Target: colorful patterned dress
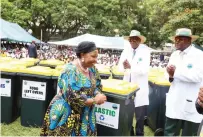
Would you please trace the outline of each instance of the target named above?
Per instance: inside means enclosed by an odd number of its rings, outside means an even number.
[[[85,106],[84,102],[89,98],[93,97],[97,94],[101,92],[101,80],[98,72],[95,67],[89,69],[90,75],[90,79],[88,78],[76,68],[76,66],[71,63],[66,65],[66,67],[62,73],[59,77],[58,84],[61,90],[53,99],[50,104],[45,115],[44,121],[42,127],[40,135],[43,136],[97,136],[96,123],[96,118],[94,106],[89,107]]]

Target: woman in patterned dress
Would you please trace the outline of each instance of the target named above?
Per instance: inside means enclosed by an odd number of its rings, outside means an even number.
[[[40,135],[43,136],[97,136],[96,123],[96,118],[94,104],[103,104],[106,100],[106,96],[101,93],[102,84],[101,86],[101,80],[97,70],[93,65],[97,62],[98,50],[93,42],[82,42],[77,46],[76,52],[78,59],[71,63],[67,64],[64,70],[60,76],[59,75],[58,85],[61,89],[59,93],[54,97],[49,106],[45,115],[44,121],[42,127]]]

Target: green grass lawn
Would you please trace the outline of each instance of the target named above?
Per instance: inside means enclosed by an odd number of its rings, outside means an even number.
[[[1,124],[1,135],[4,136],[38,136],[40,132],[40,128],[36,128],[28,127],[21,126],[20,119],[19,117],[17,120],[12,123],[7,125],[8,124]]]
[[[0,124],[1,130],[1,136],[39,136],[40,132],[40,128],[25,127],[21,126],[20,122],[20,118],[17,119],[17,120],[12,123],[7,125],[8,124]],[[148,127],[145,127],[145,136],[153,136],[154,134],[152,130]],[[135,123],[135,120],[132,122]]]
[[[154,136],[154,132],[151,130],[152,129],[147,126],[145,126],[144,129],[144,136]],[[133,123],[134,126],[136,122],[135,117],[134,116]]]

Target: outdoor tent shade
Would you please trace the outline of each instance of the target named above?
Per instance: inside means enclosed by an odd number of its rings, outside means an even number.
[[[1,26],[0,33],[0,39],[5,40],[15,41],[20,42],[30,42],[35,41],[36,43],[40,43],[40,40],[39,40],[31,35],[25,30],[22,27],[15,23],[11,23],[2,19],[0,19]]]
[[[66,40],[53,42],[49,42],[50,44],[63,45],[73,46],[73,47],[78,45],[80,42],[85,41],[91,41],[95,43],[98,48],[113,49],[123,49],[125,44],[124,41],[123,37],[109,37],[96,35],[88,34],[89,33],[82,35],[74,37],[75,38],[71,38]]]

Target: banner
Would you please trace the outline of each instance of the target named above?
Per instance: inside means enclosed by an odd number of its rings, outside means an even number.
[[[118,129],[119,119],[120,104],[117,104],[109,102],[105,102],[104,104],[100,105],[95,105],[96,116],[96,120],[97,124],[98,124],[112,128],[117,129]]]
[[[46,94],[46,82],[39,82],[33,81],[23,80],[22,87],[23,85],[22,92],[22,98],[32,99],[37,100],[45,100]]]
[[[1,78],[0,81],[0,94],[1,92],[0,96],[11,97],[11,79],[9,79]]]

